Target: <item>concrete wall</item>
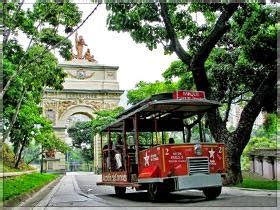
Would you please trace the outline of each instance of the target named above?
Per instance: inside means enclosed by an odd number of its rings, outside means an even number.
[[[264,158],[263,161],[263,177],[270,179],[274,179],[275,177],[274,178],[274,173],[273,169],[274,171],[273,164],[274,166],[274,161],[269,158]]]
[[[264,177],[264,178],[276,180],[280,180],[279,173],[280,175],[280,163],[279,158],[273,157],[266,157],[258,156],[252,157],[251,155],[251,164],[250,162],[251,167],[250,168],[251,172],[255,173]]]
[[[278,158],[275,160],[274,166],[274,170],[276,173],[276,178],[279,182],[280,178],[280,157],[276,157]]]
[[[257,157],[256,159],[255,157],[255,173],[260,174],[258,175],[263,175],[263,163],[262,159]]]

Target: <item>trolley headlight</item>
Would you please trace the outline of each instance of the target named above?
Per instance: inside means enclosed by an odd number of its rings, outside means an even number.
[[[202,149],[200,144],[196,144],[195,146],[194,144],[194,150],[196,155],[202,155]]]

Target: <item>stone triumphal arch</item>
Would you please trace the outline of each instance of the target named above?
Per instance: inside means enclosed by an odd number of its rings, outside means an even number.
[[[88,49],[82,58],[83,49],[77,47],[78,43],[76,37],[76,50],[82,50],[82,52],[77,52],[79,56],[72,54],[72,60],[61,62],[60,65],[64,70],[67,75],[64,83],[63,84],[64,89],[61,91],[55,91],[51,89],[46,89],[42,102],[43,112],[53,123],[53,127],[57,136],[66,141],[67,137],[66,129],[71,123],[71,117],[78,114],[83,115],[90,119],[94,119],[94,111],[95,111],[105,108],[113,108],[117,106],[123,91],[119,89],[119,84],[117,80],[117,73],[118,67],[98,64],[92,55],[86,53],[91,53]],[[65,155],[57,152],[54,157],[46,157],[44,164],[45,170],[65,170]],[[96,151],[100,150],[99,137],[95,137],[94,142],[95,154],[94,161],[96,170],[101,167],[100,163],[100,153]]]

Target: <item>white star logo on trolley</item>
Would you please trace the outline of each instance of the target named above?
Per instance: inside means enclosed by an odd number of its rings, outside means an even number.
[[[212,147],[210,151],[209,150],[210,157],[211,158],[209,159],[214,158],[215,150],[214,152]]]
[[[149,167],[149,155],[148,157],[147,152],[146,150],[146,155],[144,156],[145,166],[148,165]]]

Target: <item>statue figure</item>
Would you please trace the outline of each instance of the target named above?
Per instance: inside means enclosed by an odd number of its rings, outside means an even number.
[[[91,61],[91,56],[90,49],[87,49],[86,53],[84,55],[84,59],[86,60]]]
[[[92,54],[91,56],[90,49],[87,49],[87,50],[84,56],[84,59],[89,61],[90,62],[97,62],[94,58],[94,57]]]
[[[79,59],[83,59],[83,46],[87,46],[87,45],[84,40],[82,36],[81,37],[80,35],[78,39],[78,33],[76,31],[75,38],[76,48],[77,54],[77,58]]]

